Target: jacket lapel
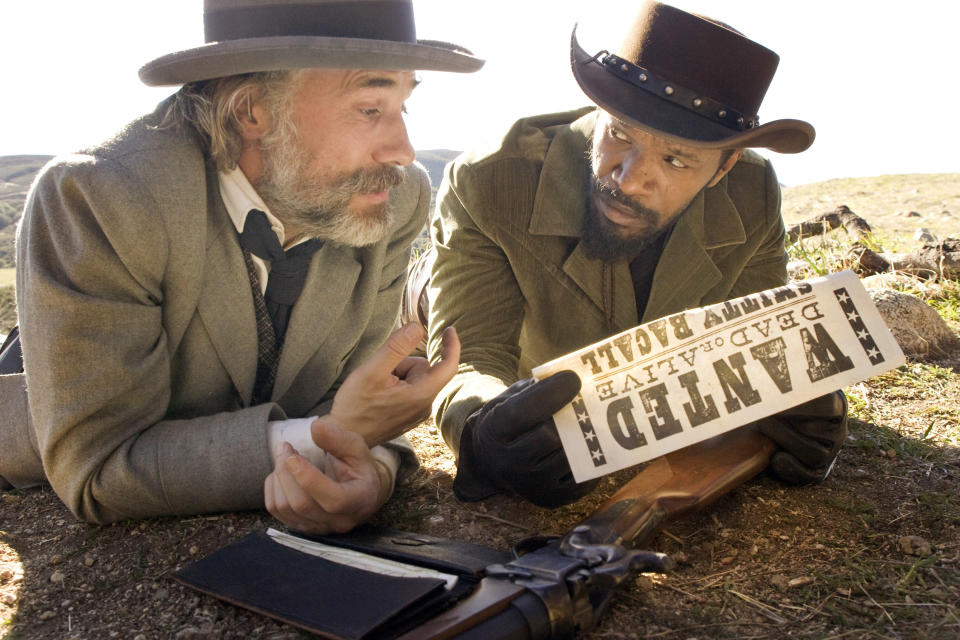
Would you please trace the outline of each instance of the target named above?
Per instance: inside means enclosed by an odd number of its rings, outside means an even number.
[[[206,264],[204,270],[204,282],[198,302],[197,309],[220,360],[243,398],[248,402],[252,394],[257,362],[258,347],[256,325],[250,281],[234,229],[221,200],[217,196],[211,205],[207,231],[209,240],[206,250]]]
[[[304,288],[293,309],[288,329],[285,337],[273,392],[273,399],[281,398],[291,386],[301,370],[323,344],[329,339],[338,319],[351,304],[361,271],[361,263],[355,258],[353,249],[328,242],[313,255]],[[332,381],[317,380],[318,390],[326,389]]]
[[[648,321],[697,306],[706,294],[721,281],[722,275],[712,259],[710,251],[729,245],[745,243],[746,238],[740,217],[726,190],[727,181],[725,177],[716,187],[702,191],[691,203],[678,221],[666,245],[659,261],[642,322]],[[709,232],[705,218],[705,211],[710,211]]]

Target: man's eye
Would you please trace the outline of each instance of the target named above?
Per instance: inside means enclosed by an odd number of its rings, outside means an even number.
[[[675,168],[687,168],[688,165],[676,157],[674,156],[668,156],[664,159]]]
[[[369,118],[373,118],[378,116],[382,113],[379,108],[365,108],[361,109],[361,113],[365,116]]]
[[[613,126],[608,127],[608,132],[610,136],[619,141],[625,142],[629,142],[629,139],[624,132]]]

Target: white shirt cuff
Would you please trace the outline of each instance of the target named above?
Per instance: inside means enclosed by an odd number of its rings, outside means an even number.
[[[325,451],[316,445],[312,439],[310,427],[315,418],[307,417],[268,422],[268,444],[272,458],[276,456],[277,448],[284,441],[290,443],[293,448],[321,471],[325,471]]]
[[[289,442],[293,448],[321,471],[325,471],[326,452],[315,444],[312,438],[310,427],[315,418],[307,417],[268,422],[268,444],[272,456],[276,455],[277,447],[283,442]],[[390,490],[388,496],[392,494],[401,460],[399,454],[394,449],[378,445],[371,449],[371,455],[388,470],[391,481]]]

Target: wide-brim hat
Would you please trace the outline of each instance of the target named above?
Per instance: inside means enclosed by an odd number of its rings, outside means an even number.
[[[758,110],[779,63],[777,54],[728,27],[658,2],[648,2],[642,7],[619,49],[614,53],[589,54],[578,43],[575,26],[571,39],[571,65],[577,81],[585,93],[601,108],[628,123],[655,134],[695,147],[713,149],[764,147],[782,153],[797,153],[806,149],[814,142],[815,130],[809,123],[791,118],[760,124]]]
[[[252,72],[319,67],[329,68],[474,72],[485,64],[467,49],[450,43],[416,39],[412,0],[204,0],[204,19],[205,45],[165,55],[144,65],[138,72],[142,81],[149,86],[174,85]]]

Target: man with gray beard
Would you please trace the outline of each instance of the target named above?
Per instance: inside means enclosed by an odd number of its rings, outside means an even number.
[[[779,286],[787,280],[779,185],[770,162],[747,148],[763,147],[784,153],[800,153],[814,141],[813,127],[797,119],[759,123],[757,112],[777,65],[777,55],[725,25],[657,2],[644,2],[619,49],[584,52],[573,33],[570,62],[577,82],[596,106],[575,111],[524,118],[507,132],[499,146],[465,153],[447,167],[431,229],[436,254],[429,290],[429,355],[440,362],[443,332],[454,325],[462,342],[461,367],[433,404],[436,420],[447,443],[459,455],[454,491],[463,500],[480,500],[496,493],[516,494],[541,506],[554,507],[585,496],[597,483],[574,483],[552,416],[579,393],[580,380],[568,371],[535,383],[529,376],[533,367],[646,322],[688,309]],[[761,421],[758,427],[780,447],[770,466],[779,477],[791,483],[820,482],[828,476],[846,432],[846,403],[840,391]],[[643,424],[642,431],[652,441],[655,433]]]
[[[431,193],[425,171],[416,165],[404,122],[404,103],[417,84],[414,69],[475,72],[483,62],[458,46],[416,39],[411,1],[369,2],[342,0],[205,0],[206,45],[160,57],[140,69],[147,85],[183,85],[154,112],[132,123],[100,146],[55,159],[42,171],[29,196],[18,235],[17,288],[24,372],[0,376],[0,475],[19,488],[47,482],[78,517],[91,522],[264,508],[291,528],[310,533],[343,532],[369,517],[391,495],[395,481],[415,468],[418,461],[401,434],[427,416],[431,399],[457,369],[459,345],[455,332],[446,331],[442,358],[434,365],[409,355],[421,340],[423,329],[411,323],[394,332],[412,242],[424,226]]]

